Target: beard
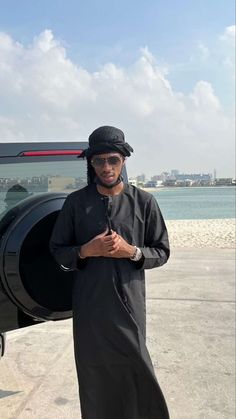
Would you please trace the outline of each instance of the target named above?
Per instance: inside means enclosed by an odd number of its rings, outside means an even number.
[[[110,189],[117,185],[123,181],[123,179],[121,175],[121,173],[117,178],[117,179],[113,181],[114,182],[108,184],[104,182],[97,176],[96,175],[95,182],[95,183],[104,187],[108,189]]]

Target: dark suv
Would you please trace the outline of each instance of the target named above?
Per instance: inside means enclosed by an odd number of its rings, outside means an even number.
[[[87,142],[69,142],[51,143],[42,142],[38,143],[0,143],[0,150],[0,354],[4,352],[5,340],[4,332],[50,320],[61,320],[71,317],[72,281],[72,273],[63,271],[55,262],[50,253],[48,245],[54,223],[68,193],[83,187],[87,184],[87,167],[86,160],[78,158],[83,150],[87,147]]]

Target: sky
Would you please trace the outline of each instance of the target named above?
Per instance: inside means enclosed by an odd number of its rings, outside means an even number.
[[[182,173],[213,173],[215,168],[217,177],[234,177],[234,144],[235,60],[235,6],[233,0],[145,0],[114,1],[44,0],[37,1],[27,0],[0,0],[0,142],[33,141],[68,141],[85,140],[96,127],[103,125],[113,125],[123,130],[134,151],[127,164],[130,177],[145,173],[147,177],[177,168]]]

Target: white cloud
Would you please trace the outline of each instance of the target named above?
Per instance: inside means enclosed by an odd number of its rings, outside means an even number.
[[[196,108],[200,110],[200,112],[204,111],[205,112],[214,112],[220,110],[220,104],[219,100],[216,96],[210,83],[203,81],[199,81],[194,88],[193,93],[191,97]]]
[[[208,42],[200,40],[192,49],[188,60],[184,62],[174,63],[170,70],[172,80],[182,81],[182,86],[186,77],[187,81],[205,78],[204,79],[211,82],[225,104],[232,107],[232,105],[235,101],[234,93],[235,75],[235,30],[236,26],[228,26],[220,35]]]
[[[99,70],[93,73],[75,64],[67,57],[66,50],[61,43],[55,38],[50,30],[45,30],[28,46],[23,46],[4,33],[0,34],[0,141],[46,141],[86,139],[95,127],[105,124],[118,126],[125,131],[127,140],[135,149],[135,156],[128,161],[131,174],[145,172],[149,175],[176,167],[183,171],[212,171],[215,167],[218,173],[224,175],[233,175],[233,136],[234,126],[232,118],[226,114],[211,84],[203,80],[199,81],[188,94],[174,91],[169,81],[167,68],[159,66],[155,58],[146,47],[141,50],[139,60],[128,68],[121,68],[109,62]],[[226,30],[226,34],[231,34],[231,30]],[[202,44],[201,51],[206,54]]]
[[[231,26],[226,27],[224,33],[218,37],[222,40],[235,44],[235,43],[236,26],[234,25],[233,25]]]
[[[231,77],[234,82],[235,78],[235,42],[236,26],[234,25],[232,26],[228,26],[225,30],[223,34],[219,37],[222,49],[222,64],[230,73]]]
[[[210,54],[208,47],[206,46],[201,42],[199,42],[198,46],[198,50],[200,54],[200,58],[205,61],[206,60],[209,58]]]

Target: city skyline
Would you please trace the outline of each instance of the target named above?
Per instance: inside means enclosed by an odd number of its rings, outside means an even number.
[[[236,182],[235,178],[216,178],[216,170],[214,170],[214,173],[180,173],[179,170],[173,169],[172,168],[171,172],[164,172],[160,174],[152,175],[151,178],[146,177],[145,173],[140,174],[134,177],[129,177],[129,183],[130,183],[136,186],[148,188],[156,188],[165,186],[170,187],[181,187],[194,186],[192,187],[201,186],[235,186]]]
[[[212,172],[210,171],[203,172],[199,171],[193,172],[195,171],[185,172],[178,169],[172,169],[168,170],[165,170],[159,173],[153,173],[149,175],[145,175],[147,174],[143,171],[142,173],[135,174],[131,176],[130,174],[129,177],[135,179],[144,175],[145,179],[152,180],[152,178],[156,176],[160,176],[166,174],[171,175],[169,176],[174,176],[174,173],[171,172],[179,172],[175,174],[182,175],[208,175],[212,177],[212,179],[224,179],[228,178],[235,179],[235,176],[219,176],[217,175],[217,171],[215,168]]]

